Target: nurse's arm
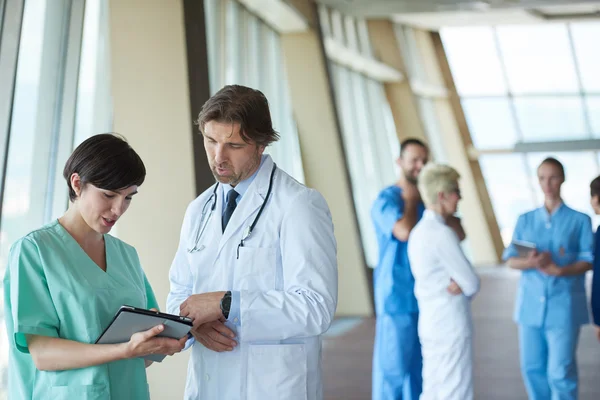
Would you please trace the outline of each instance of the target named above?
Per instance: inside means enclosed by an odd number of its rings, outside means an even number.
[[[150,354],[160,354],[171,355],[183,350],[187,336],[179,340],[161,337],[156,337],[164,328],[161,324],[149,330],[134,334],[129,342],[117,344],[90,344],[59,338],[38,335],[26,334],[28,348],[37,369],[43,371],[57,371],[84,368],[94,366],[125,359],[143,357]]]
[[[574,276],[584,274],[588,271],[592,269],[592,264],[586,261],[578,261],[574,263],[563,267],[558,267],[555,263],[550,264],[546,267],[539,270],[553,276],[564,276],[562,277],[570,276]]]
[[[514,257],[508,258],[506,262],[509,267],[513,269],[521,270],[525,270],[534,269],[541,265],[547,264],[550,260],[549,254],[545,252],[543,253],[538,253],[535,251],[531,251],[527,257]]]

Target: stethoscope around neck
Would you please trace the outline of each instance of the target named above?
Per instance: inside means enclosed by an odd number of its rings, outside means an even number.
[[[194,246],[191,248],[187,248],[188,253],[193,253],[203,250],[204,246],[198,246],[200,240],[207,226],[216,207],[217,201],[217,190],[220,182],[217,182],[211,195],[203,206],[199,225],[196,231],[194,242]],[[267,193],[260,208],[251,225],[247,227],[237,247],[236,258],[239,259],[239,249],[244,246],[245,241],[249,238],[261,216],[262,213],[266,205],[272,190],[274,175],[277,167],[274,162],[270,176],[270,178]],[[210,210],[208,210],[209,204],[210,206]]]

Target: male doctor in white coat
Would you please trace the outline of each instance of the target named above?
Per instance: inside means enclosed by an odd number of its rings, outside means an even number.
[[[198,122],[211,170],[217,181],[189,205],[185,215],[178,249],[170,271],[170,291],[167,302],[168,312],[188,316],[194,320],[193,337],[188,342],[192,352],[189,364],[185,394],[185,400],[215,400],[322,399],[321,352],[321,336],[330,326],[337,303],[337,273],[336,244],[331,216],[324,198],[315,190],[307,188],[276,167],[270,156],[263,154],[264,148],[279,138],[273,129],[267,99],[260,91],[232,84],[223,88],[203,105]]]

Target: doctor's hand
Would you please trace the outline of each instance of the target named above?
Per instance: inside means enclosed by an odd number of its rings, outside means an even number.
[[[192,295],[185,300],[180,306],[180,315],[193,319],[193,327],[198,328],[201,324],[218,320],[223,317],[223,315],[220,307],[221,301],[226,292],[223,291],[219,292],[212,292]]]
[[[194,329],[191,332],[194,338],[205,347],[216,352],[232,351],[237,344],[236,341],[232,340],[235,336],[234,332],[227,327],[220,321],[214,321],[205,323]]]
[[[595,325],[592,327],[594,327],[596,338],[597,338],[599,342],[600,340],[600,326]]]
[[[449,293],[452,295],[459,295],[463,293],[461,289],[455,281],[451,279],[450,284],[447,288],[448,293]]]
[[[128,343],[123,343],[125,351],[125,358],[134,358],[143,357],[152,354],[157,354],[172,355],[181,351],[184,347],[187,340],[187,335],[178,340],[176,339],[164,337],[155,337],[164,330],[164,326],[162,324],[154,327],[146,331],[140,332],[133,334]]]
[[[402,184],[402,193],[401,195],[404,200],[408,202],[417,202],[421,200],[421,196],[416,185],[414,183],[407,181],[409,180],[405,180]]]

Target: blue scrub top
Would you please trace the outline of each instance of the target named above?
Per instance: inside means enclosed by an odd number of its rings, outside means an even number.
[[[585,275],[562,277],[548,276],[536,269],[522,271],[513,320],[519,324],[535,327],[554,328],[576,327],[589,322],[587,303],[584,283]],[[535,243],[539,252],[548,251],[554,263],[560,267],[569,265],[579,261],[592,262],[593,237],[590,217],[563,204],[551,214],[543,207],[524,214],[519,217],[513,235],[513,240],[521,240]],[[519,257],[516,248],[511,244],[504,252],[503,257],[505,261],[512,257]]]
[[[407,252],[407,242],[400,241],[393,236],[393,228],[396,222],[403,217],[404,209],[404,202],[401,188],[395,185],[386,188],[380,192],[371,209],[371,215],[375,228],[379,249],[379,259],[378,264],[374,271],[374,291],[376,311],[377,315],[386,314],[391,315],[417,313],[418,309],[417,301],[414,295],[414,278],[411,272]],[[422,202],[417,206],[418,220],[421,219],[425,208]]]
[[[595,241],[594,258],[593,271],[592,292],[591,301],[593,320],[595,325],[600,326],[600,227],[598,227],[595,234]]]

